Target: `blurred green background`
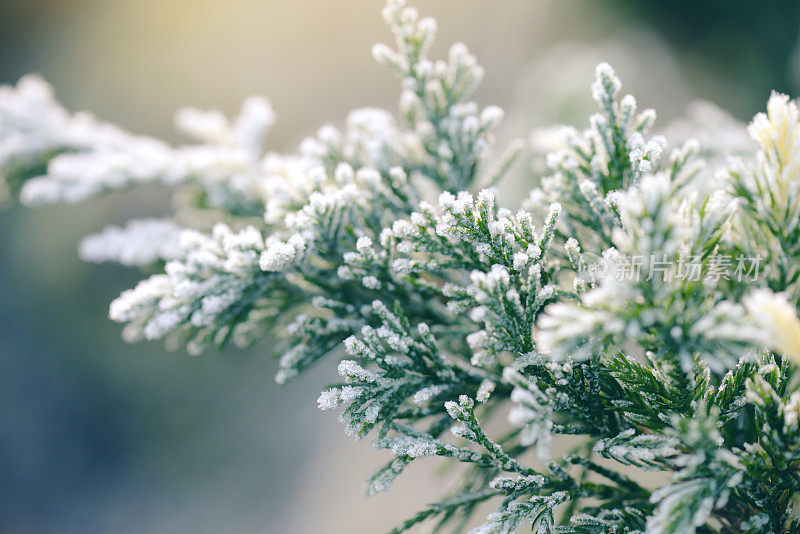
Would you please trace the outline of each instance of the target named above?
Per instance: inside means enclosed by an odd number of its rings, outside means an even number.
[[[316,410],[316,392],[336,375],[331,361],[291,385],[279,389],[272,381],[275,366],[263,347],[194,357],[165,351],[160,344],[124,345],[118,327],[107,320],[107,303],[141,275],[115,266],[81,264],[75,247],[83,235],[134,216],[162,214],[167,211],[163,191],[151,189],[115,195],[83,206],[55,206],[33,211],[13,205],[0,213],[0,533],[92,532],[383,532],[440,493],[444,483],[422,461],[386,495],[364,500],[361,482],[384,455],[344,436],[334,416]],[[55,86],[59,98],[71,110],[87,109],[130,130],[178,141],[171,131],[172,112],[182,105],[213,107],[232,113],[249,93],[269,96],[280,118],[270,138],[271,150],[289,150],[324,122],[341,122],[349,108],[368,106],[394,107],[398,81],[370,60],[370,45],[389,38],[376,0],[113,0],[3,0],[0,4],[0,81],[11,84],[27,72],[39,72]],[[695,97],[713,100],[744,121],[761,109],[772,87],[795,95],[798,85],[798,36],[800,5],[797,1],[695,0],[656,2],[640,0],[421,0],[418,7],[439,20],[438,54],[457,39],[468,43],[488,72],[478,100],[507,107],[510,116],[500,138],[525,134],[531,127],[584,117],[594,63],[606,59],[616,66],[629,91],[660,111],[660,123],[679,115]]]

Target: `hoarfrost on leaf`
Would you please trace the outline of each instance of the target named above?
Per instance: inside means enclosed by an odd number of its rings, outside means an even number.
[[[701,532],[795,532],[800,522],[791,508],[800,490],[800,393],[797,389],[800,352],[800,115],[796,102],[776,92],[748,128],[709,105],[694,106],[692,117],[654,135],[655,112],[640,109],[610,65],[601,63],[589,90],[598,109],[583,125],[536,132],[534,143],[547,150],[545,176],[531,176],[531,191],[519,205],[506,206],[494,189],[526,148],[517,140],[494,156],[490,150],[504,111],[472,101],[485,72],[463,43],[454,44],[443,59],[429,56],[437,25],[401,0],[389,0],[383,11],[395,44],[374,46],[372,55],[401,79],[397,112],[368,108],[352,111],[340,125],[325,125],[289,153],[268,152],[264,142],[276,116],[264,97],[250,97],[232,120],[218,111],[189,108],[177,112],[174,126],[192,141],[178,146],[127,132],[87,114],[66,112],[43,80],[30,76],[0,90],[0,195],[18,194],[25,205],[78,201],[140,184],[175,186],[173,216],[110,227],[82,241],[81,257],[92,262],[114,261],[148,270],[149,276],[111,302],[109,318],[124,325],[125,340],[163,339],[170,350],[183,346],[192,354],[231,343],[242,346],[264,340],[279,361],[276,383],[291,381],[325,357],[339,357],[338,378],[316,398],[319,409],[337,411],[346,433],[388,451],[388,461],[367,479],[367,494],[384,492],[409,464],[424,456],[467,465],[447,495],[399,525],[397,533],[429,520],[440,526],[465,518],[489,500],[499,506],[472,532],[593,532],[682,534]],[[635,471],[662,473],[644,485]]]

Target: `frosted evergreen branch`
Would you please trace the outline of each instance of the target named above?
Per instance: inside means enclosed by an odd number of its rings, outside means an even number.
[[[277,383],[294,379],[326,356],[338,358],[339,379],[317,397],[321,410],[338,410],[346,432],[389,452],[390,459],[367,479],[366,494],[382,493],[418,457],[434,457],[463,465],[463,475],[447,495],[397,527],[397,533],[429,520],[435,529],[468,530],[474,511],[492,499],[499,505],[473,532],[512,532],[527,526],[541,533],[756,534],[800,531],[793,507],[800,489],[800,314],[800,111],[788,96],[775,94],[747,129],[756,144],[710,139],[715,128],[745,129],[717,110],[700,114],[713,124],[684,123],[701,141],[682,133],[672,149],[664,137],[652,135],[655,113],[640,110],[609,65],[599,64],[591,91],[598,108],[583,131],[567,126],[534,140],[546,147],[548,176],[531,176],[531,192],[521,205],[501,206],[495,191],[524,147],[517,141],[489,155],[503,111],[471,102],[484,72],[463,44],[452,46],[445,60],[428,58],[437,24],[400,0],[389,0],[384,11],[395,46],[375,45],[373,55],[402,79],[398,114],[378,109],[354,109],[339,126],[325,125],[289,153],[266,152],[264,142],[275,115],[263,97],[249,98],[231,121],[218,111],[180,110],[175,127],[193,140],[180,146],[127,132],[84,113],[68,113],[41,79],[28,77],[0,90],[0,195],[34,205],[58,201],[75,202],[144,183],[175,188],[171,216],[110,227],[82,241],[81,256],[91,262],[113,261],[146,269],[151,275],[110,304],[110,318],[124,324],[125,339],[163,339],[169,348],[185,347],[192,353],[228,344],[247,345],[266,339],[278,361]],[[716,167],[721,188],[708,185]],[[667,478],[639,479],[652,470]],[[725,149],[737,159],[723,163]]]

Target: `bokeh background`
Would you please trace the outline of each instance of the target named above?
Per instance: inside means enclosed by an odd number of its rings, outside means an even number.
[[[134,216],[162,214],[168,209],[163,191],[152,189],[118,194],[78,207],[49,207],[33,211],[13,205],[0,212],[0,533],[100,532],[319,533],[383,532],[439,494],[445,484],[426,461],[410,469],[388,494],[365,500],[361,482],[385,455],[345,436],[335,418],[315,409],[316,392],[336,375],[331,363],[321,365],[304,378],[280,389],[271,381],[276,367],[264,347],[191,357],[182,352],[169,353],[159,344],[125,345],[106,315],[108,302],[138,279],[137,273],[107,265],[85,265],[77,259],[76,245],[83,235]],[[0,82],[12,83],[25,73],[38,72],[49,80],[68,109],[88,109],[133,131],[179,141],[171,131],[172,114],[179,106],[217,107],[231,114],[248,94],[268,95],[280,117],[270,137],[270,149],[287,151],[325,122],[340,123],[349,109],[367,106],[394,107],[398,91],[397,80],[370,59],[370,46],[390,37],[381,20],[379,0],[1,0],[0,5]],[[510,115],[499,137],[506,139],[552,122],[585,123],[594,63],[609,60],[643,105],[657,107],[661,126],[682,114],[693,99],[711,99],[744,122],[761,108],[772,88],[795,94],[799,85],[798,35],[800,4],[795,0],[764,3],[745,0],[562,0],[419,0],[418,7],[439,20],[438,54],[456,39],[466,41],[488,73],[477,99],[505,107]]]

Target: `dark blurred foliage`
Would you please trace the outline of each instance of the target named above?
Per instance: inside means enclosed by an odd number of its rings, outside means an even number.
[[[613,5],[628,17],[637,18],[645,22],[667,39],[682,61],[692,63],[693,70],[710,79],[716,78],[735,83],[740,80],[747,80],[747,85],[738,101],[726,102],[725,94],[716,99],[730,106],[732,111],[746,117],[761,109],[770,91],[775,90],[797,96],[798,82],[797,48],[800,25],[800,1],[796,0],[609,0]],[[701,82],[696,75],[694,81]]]
[[[37,47],[36,41],[58,13],[58,2],[51,0],[33,0],[29,1],[5,0],[0,3],[0,74],[3,80],[14,80],[27,73],[30,68],[29,62],[36,53]],[[79,5],[83,0],[74,0],[75,5]]]

